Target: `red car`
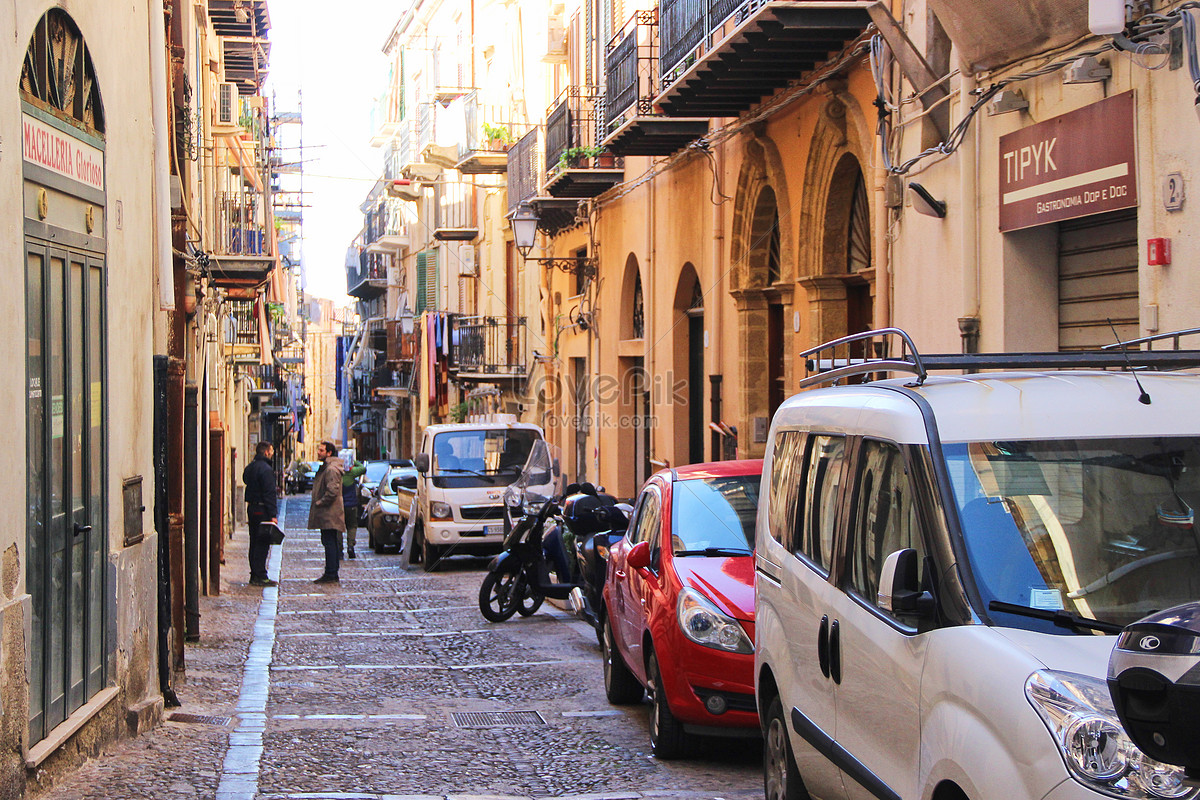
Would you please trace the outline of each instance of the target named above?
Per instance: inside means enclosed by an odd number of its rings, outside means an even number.
[[[761,459],[698,464],[660,471],[649,479],[639,495],[626,537],[612,546],[604,591],[605,612],[602,638],[606,695],[614,705],[640,702],[644,689],[653,703],[650,731],[653,754],[663,759],[685,756],[692,735],[760,735],[754,692],[754,532],[762,467]]]

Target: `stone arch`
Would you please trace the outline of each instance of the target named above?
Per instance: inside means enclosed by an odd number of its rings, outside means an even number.
[[[620,323],[620,339],[640,339],[645,337],[645,308],[643,287],[638,260],[634,253],[630,253],[627,258],[622,282],[620,307],[622,311]]]
[[[779,218],[778,231],[778,250],[781,281],[788,282],[795,276],[795,232],[791,217],[786,172],[775,144],[770,139],[754,138],[747,143],[734,197],[731,250],[731,290],[762,288],[768,284],[755,256],[756,244],[761,247],[764,232],[769,229],[770,220],[764,221],[760,215],[765,192],[769,191]]]
[[[835,91],[823,106],[813,134],[805,173],[801,204],[798,261],[799,284],[808,294],[806,345],[813,345],[869,328],[874,317],[875,278],[870,233],[873,215],[864,178],[871,165],[871,137],[854,97]]]

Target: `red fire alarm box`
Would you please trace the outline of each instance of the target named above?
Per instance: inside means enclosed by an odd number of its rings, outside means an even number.
[[[1171,261],[1171,240],[1168,238],[1151,238],[1147,240],[1147,264],[1153,266],[1161,266],[1170,265]]]

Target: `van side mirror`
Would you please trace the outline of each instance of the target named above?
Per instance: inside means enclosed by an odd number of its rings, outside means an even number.
[[[417,453],[414,457],[414,465],[418,471],[423,474],[428,473],[430,466],[430,458],[428,453]]]
[[[397,491],[403,489],[413,491],[417,490],[417,477],[413,475],[400,475],[392,479],[391,484],[393,491]]]
[[[650,546],[648,542],[643,541],[636,544],[629,550],[626,561],[629,567],[635,569],[649,569],[651,561],[651,553]]]
[[[934,602],[931,593],[920,591],[919,576],[919,556],[916,550],[909,548],[892,552],[885,560],[880,576],[877,598],[877,603],[880,609],[895,614],[930,614],[934,609]]]

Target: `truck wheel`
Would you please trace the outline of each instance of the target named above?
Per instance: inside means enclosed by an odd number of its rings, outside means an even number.
[[[422,540],[422,562],[424,571],[428,573],[433,573],[438,568],[441,557],[441,548],[428,542],[424,537]]]

